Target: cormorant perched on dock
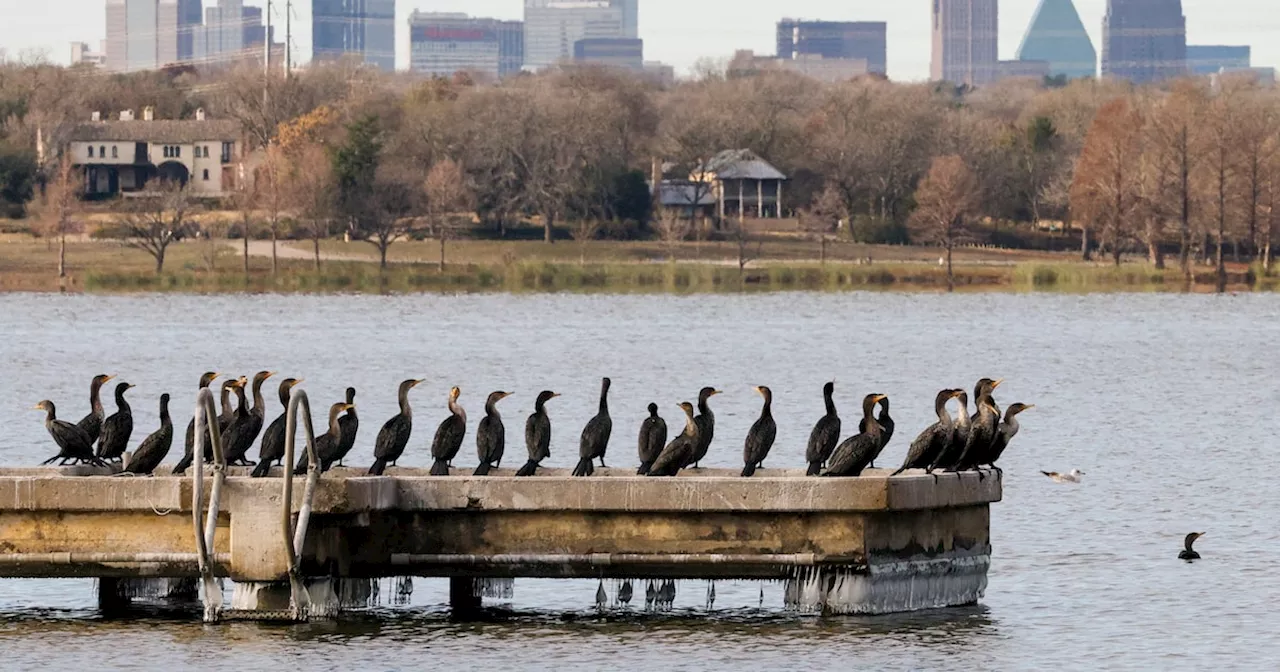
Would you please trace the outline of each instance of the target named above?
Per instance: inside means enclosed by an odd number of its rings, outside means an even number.
[[[259,455],[259,462],[251,474],[254,478],[265,477],[269,475],[271,467],[285,457],[285,443],[287,428],[287,412],[292,389],[304,381],[301,379],[287,378],[282,380],[278,388],[278,398],[283,408],[281,413],[263,432]]]
[[[689,463],[680,466],[684,468],[691,466],[698,469],[700,462],[707,454],[714,437],[715,425],[715,416],[707,403],[711,397],[723,392],[711,387],[703,387],[699,394],[698,401],[698,414],[695,419],[698,424],[698,443],[694,452],[690,457]]]
[[[751,477],[763,464],[776,439],[776,423],[771,413],[772,395],[770,388],[762,386],[758,386],[754,388],[764,399],[761,415],[751,428],[745,440],[744,451],[744,468],[741,473],[741,477]]]
[[[317,458],[320,462],[320,469],[322,473],[329,470],[334,462],[340,441],[341,435],[341,429],[338,419],[341,414],[350,409],[351,405],[343,402],[332,404],[329,413],[328,428],[325,433],[315,438],[315,450]],[[304,451],[301,458],[294,471],[295,475],[306,474],[310,466],[308,453]]]
[[[246,409],[243,387],[237,387],[237,397],[240,403],[236,413],[236,419],[227,429],[224,453],[228,465],[252,466],[253,462],[247,459],[248,451],[256,441],[263,428],[265,416],[265,405],[261,389],[264,382],[276,373],[269,371],[261,371],[254,375],[252,383],[253,406]]]
[[[970,429],[972,425],[968,409],[968,393],[961,389],[955,397],[958,402],[958,410],[955,424],[953,426],[951,435],[940,450],[936,459],[925,471],[930,474],[939,469],[946,470],[957,464],[962,456],[967,442]]]
[[[92,378],[90,390],[90,400],[91,408],[89,413],[76,424],[89,438],[91,442],[95,442],[99,439],[102,423],[105,418],[105,411],[100,396],[101,387],[115,378],[115,375],[100,374]]]
[[[928,469],[937,459],[950,442],[955,424],[946,408],[951,399],[964,393],[960,389],[940,390],[935,399],[935,412],[939,420],[923,431],[911,444],[908,455],[901,468],[894,472],[890,477],[898,475],[909,469]],[[960,412],[964,415],[968,410],[962,408]]]
[[[607,377],[602,380],[598,414],[589,421],[582,432],[580,440],[580,459],[572,475],[577,477],[594,475],[593,460],[599,459],[602,469],[606,466],[604,460],[612,430],[612,423],[608,408],[608,395],[611,384],[611,380]]]
[[[806,459],[808,466],[807,476],[816,476],[820,474],[840,440],[841,421],[833,400],[834,382],[827,382],[823,390],[826,413],[815,425],[810,436],[806,452]]]
[[[972,421],[963,452],[958,462],[946,470],[950,472],[958,472],[972,470],[977,470],[981,461],[986,455],[995,439],[1000,420],[999,413],[989,393],[984,395],[977,401],[978,413],[977,420]]]
[[[467,422],[466,412],[457,402],[460,395],[460,389],[456,386],[451,389],[448,404],[450,416],[440,423],[434,436],[431,450],[434,461],[430,474],[434,476],[447,476],[452,462],[459,452],[466,434]]]
[[[477,452],[480,463],[472,475],[479,476],[488,475],[493,468],[498,468],[505,451],[505,427],[495,404],[512,394],[504,391],[495,391],[488,396],[485,406],[485,415],[479,422],[476,438]]]
[[[890,415],[889,402],[887,397],[879,402],[880,410],[880,414],[877,420],[881,427],[881,440],[880,445],[868,466],[875,469],[874,461],[887,446],[891,440],[895,429],[895,423]],[[866,431],[866,420],[864,419],[859,422],[859,432],[862,433]]]
[[[220,433],[224,435],[236,417],[236,412],[237,408],[232,408],[231,404],[233,392],[237,386],[243,386],[247,384],[247,379],[244,375],[235,379],[224,381],[221,387],[220,394],[220,412],[216,419]]]
[[[551,424],[545,408],[546,402],[561,395],[550,391],[542,391],[535,401],[535,411],[527,419],[525,430],[525,436],[528,453],[528,462],[517,472],[516,476],[521,477],[534,476],[541,461],[550,457]]]
[[[160,429],[146,437],[134,453],[123,471],[127,473],[139,475],[150,475],[164,460],[171,448],[173,437],[173,427],[169,411],[170,394],[166,393],[161,395],[159,405]]]
[[[341,439],[338,451],[337,466],[344,466],[343,461],[353,448],[356,439],[359,426],[358,410],[355,404],[356,389],[352,387],[347,387],[345,399],[347,404],[352,407],[338,420],[341,427]]]
[[[1004,420],[999,423],[996,435],[987,453],[979,464],[989,465],[997,471],[1001,471],[995,464],[1000,458],[1011,440],[1016,436],[1020,429],[1016,416],[1025,411],[1035,408],[1035,406],[1016,402],[1006,409]]]
[[[668,428],[664,420],[659,414],[659,409],[657,403],[650,403],[648,407],[649,415],[642,423],[639,434],[638,447],[640,466],[636,475],[647,475],[650,470],[666,445],[668,434]]]
[[[977,402],[984,394],[988,395],[993,395],[994,391],[997,388],[1003,383],[1003,379],[995,380],[988,378],[981,378],[975,385],[973,398],[976,406]],[[975,411],[970,417],[971,423],[977,420],[981,409],[975,407]],[[1000,407],[995,403],[993,396],[992,397],[992,405],[995,409],[998,417],[1000,413]]]
[[[843,442],[835,451],[823,476],[859,476],[880,448],[883,430],[874,415],[875,406],[886,396],[879,394],[869,394],[863,400],[863,418],[866,430]]]
[[[1193,549],[1193,545],[1197,539],[1205,535],[1205,533],[1192,532],[1186,536],[1184,542],[1184,548],[1179,555],[1179,559],[1189,561],[1201,559],[1200,554]]]
[[[118,410],[103,421],[98,446],[97,457],[104,461],[120,461],[127,449],[133,428],[133,420],[130,407],[124,396],[126,391],[135,386],[121,381],[115,388],[115,400]]]
[[[221,399],[221,415],[211,418],[206,418],[206,423],[218,423],[220,436],[224,435],[226,427],[234,416],[230,406],[230,399],[231,389],[243,379],[229,379],[222,383],[220,395]],[[172,474],[183,474],[193,461],[195,437],[195,420],[194,415],[188,426],[185,437],[185,449],[184,456],[173,469]],[[205,462],[212,461],[212,444],[210,435],[206,428],[205,438],[204,456]],[[220,374],[210,372],[203,375],[200,381],[200,389],[207,388],[213,379]]]
[[[246,400],[245,389],[247,385],[242,380],[234,381],[232,388],[236,396],[237,404],[232,421],[221,434],[222,438],[223,455],[228,466],[238,465],[244,461],[244,454],[232,455],[233,451],[239,451],[241,446],[232,447],[232,441],[243,444],[243,439],[238,436],[244,429],[249,429],[251,424],[252,416],[249,411],[249,406]],[[231,461],[234,456],[235,462]],[[247,451],[247,447],[243,449]]]
[[[699,429],[694,414],[694,406],[686,401],[678,405],[686,415],[686,425],[684,431],[672,440],[664,449],[648,472],[647,476],[675,476],[684,465],[692,463],[691,457],[697,448]]]
[[[388,465],[395,465],[403,454],[411,437],[412,429],[412,409],[408,399],[409,392],[424,381],[423,379],[406,379],[398,386],[397,396],[399,412],[383,424],[375,440],[375,460],[368,471],[368,475],[382,475]],[[354,399],[354,389],[348,389],[348,396]],[[349,410],[354,409],[352,402],[348,402]]]
[[[46,412],[45,427],[60,449],[58,454],[42,463],[42,465],[50,465],[53,461],[61,459],[60,465],[64,465],[71,461],[78,463],[89,463],[98,466],[106,466],[94,453],[93,445],[85,431],[78,426],[56,418],[56,407],[52,401],[44,400],[35,406],[33,410],[41,410]]]

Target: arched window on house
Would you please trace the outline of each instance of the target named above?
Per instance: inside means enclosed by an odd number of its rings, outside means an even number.
[[[88,148],[88,157],[90,158],[94,158],[94,148],[90,145]]]

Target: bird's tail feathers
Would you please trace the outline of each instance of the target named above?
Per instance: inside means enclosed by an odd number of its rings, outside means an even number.
[[[747,478],[753,476],[757,468],[755,463],[751,463],[745,465],[741,473],[741,477]]]
[[[573,472],[573,476],[578,477],[584,477],[593,475],[594,469],[593,458],[589,457],[582,457]]]
[[[900,474],[904,472],[908,467],[904,465],[890,475],[891,478]]]
[[[430,473],[433,476],[449,476],[449,468],[447,460],[436,459],[433,463]]]
[[[268,477],[272,464],[272,460],[264,457],[257,465],[251,474],[251,477],[256,478]]]
[[[388,461],[383,458],[376,458],[375,461],[368,470],[367,475],[376,476],[380,476],[384,474]]]
[[[489,475],[491,467],[490,463],[486,462],[481,462],[477,467],[473,474],[475,476],[485,476]]]
[[[535,475],[540,462],[533,460],[528,460],[526,464],[519,469],[516,474],[517,477],[530,477]]]
[[[641,463],[637,472],[637,476],[638,475],[644,476],[649,474],[651,470],[653,465],[653,461],[647,461]]]
[[[821,475],[822,469],[822,461],[816,461],[814,462],[810,462],[808,468],[806,476],[817,476]]]

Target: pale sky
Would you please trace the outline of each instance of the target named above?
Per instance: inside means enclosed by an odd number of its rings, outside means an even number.
[[[667,62],[684,72],[701,57],[724,58],[740,47],[766,54],[773,53],[775,22],[785,16],[810,19],[888,21],[888,75],[901,81],[928,78],[930,0],[640,0],[640,33],[645,42],[646,59]],[[0,0],[0,47],[12,58],[25,50],[42,50],[53,62],[68,62],[70,41],[87,41],[94,49],[105,34],[105,0]],[[1182,0],[1188,23],[1188,39],[1191,44],[1251,44],[1254,66],[1280,66],[1280,11],[1276,11],[1276,0]],[[457,11],[500,18],[521,18],[523,0],[397,0],[398,27],[397,42],[399,68],[408,67],[407,19],[414,9],[425,11]],[[1000,4],[1001,59],[1012,59],[1039,0],[1005,0]],[[294,57],[305,62],[310,54],[310,0],[296,0],[294,11]],[[1101,23],[1107,0],[1075,0],[1078,10],[1100,53]],[[283,24],[283,0],[273,11],[277,23]],[[246,5],[264,5],[266,0],[247,0]],[[205,0],[207,7],[217,0]]]

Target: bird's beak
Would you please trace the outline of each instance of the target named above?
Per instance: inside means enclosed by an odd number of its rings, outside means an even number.
[[[349,411],[354,409],[356,407],[352,404],[344,404],[344,411]]]
[[[994,381],[991,386],[992,390],[994,390],[1000,386],[1004,381],[1004,379],[999,379],[995,381]]]
[[[31,408],[31,410],[44,410],[42,405],[38,404]]]
[[[116,378],[116,375],[108,375],[104,380],[103,382],[105,383],[110,381]]]
[[[883,400],[887,398],[887,396],[885,395],[876,395],[875,400],[876,404]]]
[[[273,377],[273,376],[277,375],[278,372],[274,371],[269,371],[264,378],[264,379]]]
[[[306,380],[304,379],[296,379],[293,385],[294,386],[296,386],[301,384]]]
[[[562,395],[559,393],[554,393],[550,396],[553,398],[561,397]]]
[[[763,390],[761,386],[754,386],[753,388],[757,393],[762,394],[763,394]]]
[[[1033,404],[1034,405],[1028,405],[1024,407],[1023,411],[1035,409],[1037,407]]]
[[[425,382],[425,379],[414,380],[412,387],[415,387]]]
[[[504,399],[513,395],[515,393],[509,392],[504,392],[502,396]]]
[[[723,393],[723,391],[721,390],[716,390],[712,392],[712,396],[719,395]]]
[[[130,384],[128,385],[127,385],[126,389],[131,389],[136,387],[136,385]]]
[[[212,375],[210,379],[211,380],[218,378],[221,374],[217,372],[212,372]]]

